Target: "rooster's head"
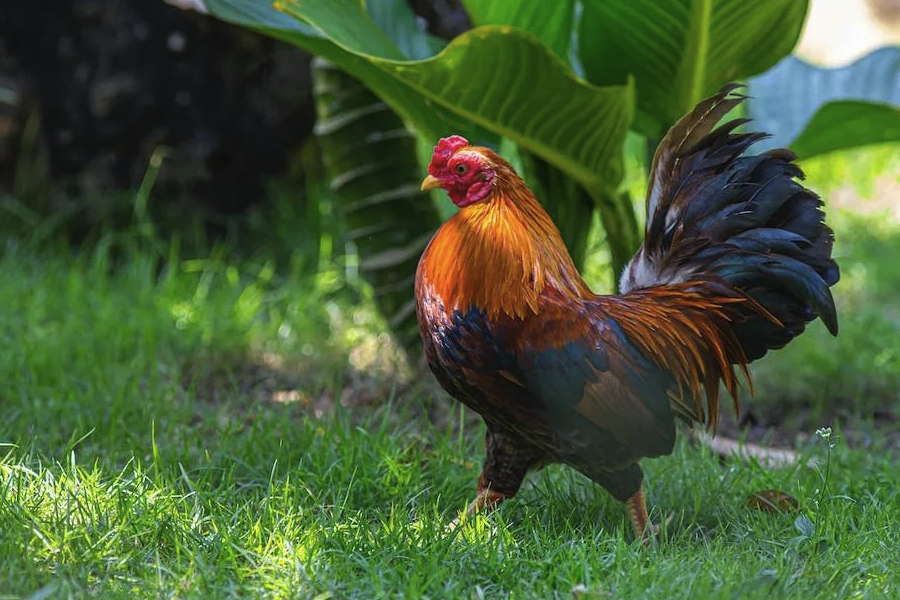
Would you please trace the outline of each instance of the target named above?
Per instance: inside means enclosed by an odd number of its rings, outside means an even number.
[[[440,139],[434,150],[428,169],[429,174],[422,183],[421,190],[428,190],[440,187],[446,190],[451,200],[460,208],[483,200],[488,197],[494,186],[498,168],[503,168],[493,152],[483,148],[470,146],[467,140],[457,135]]]

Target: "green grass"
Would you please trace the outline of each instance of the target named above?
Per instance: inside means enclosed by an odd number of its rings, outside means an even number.
[[[532,475],[515,500],[449,534],[444,527],[471,498],[482,454],[480,425],[422,385],[396,374],[369,304],[353,305],[339,273],[327,270],[314,277],[278,272],[265,260],[236,260],[222,250],[203,260],[187,260],[136,244],[114,254],[102,243],[73,257],[7,242],[0,267],[0,598],[216,598],[227,597],[322,598],[420,597],[441,598],[884,598],[900,594],[897,459],[890,430],[874,427],[873,409],[899,413],[900,363],[896,353],[900,223],[878,212],[876,175],[899,172],[895,149],[880,148],[850,156],[832,156],[806,166],[812,183],[830,198],[847,180],[838,174],[849,169],[859,181],[860,204],[830,211],[845,277],[835,291],[841,312],[841,336],[835,341],[818,327],[756,368],[758,399],[750,404],[773,411],[811,415],[794,426],[809,436],[799,451],[817,465],[769,471],[754,463],[721,462],[708,451],[682,440],[672,456],[644,462],[653,520],[671,519],[658,543],[648,549],[632,541],[622,507],[600,489],[567,468],[551,467]],[[764,489],[779,489],[797,498],[799,510],[784,515],[748,508],[749,495]],[[849,445],[844,416],[870,422],[868,448]],[[813,431],[826,424],[835,428],[828,441]]]

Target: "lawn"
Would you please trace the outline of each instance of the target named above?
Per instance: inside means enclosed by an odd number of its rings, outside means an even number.
[[[880,598],[900,595],[900,499],[896,474],[900,404],[900,315],[896,302],[900,249],[900,161],[896,145],[825,157],[806,164],[809,183],[827,197],[844,277],[836,289],[842,332],[835,341],[818,325],[787,350],[770,355],[755,368],[757,394],[741,414],[749,428],[729,430],[794,446],[802,460],[774,471],[753,461],[723,460],[683,436],[672,457],[643,462],[653,520],[667,522],[657,543],[647,548],[632,541],[623,508],[600,489],[567,468],[551,467],[531,476],[516,500],[451,532],[444,527],[471,498],[481,459],[481,424],[436,392],[427,375],[397,364],[364,293],[347,294],[336,266],[313,276],[278,271],[266,258],[238,259],[221,248],[204,259],[186,258],[136,236],[131,244],[97,244],[74,255],[8,239],[0,261],[0,407],[0,598],[117,597],[430,598]],[[772,513],[747,506],[753,493],[776,489],[796,498],[798,509]]]

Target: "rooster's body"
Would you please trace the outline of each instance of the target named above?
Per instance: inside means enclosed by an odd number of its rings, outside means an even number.
[[[417,310],[427,362],[444,389],[482,416],[487,426],[485,463],[471,510],[491,506],[515,494],[529,469],[559,461],[579,470],[628,505],[635,533],[644,534],[648,525],[638,460],[671,453],[675,438],[675,417],[715,425],[720,380],[736,400],[738,381],[734,370],[795,338],[818,314],[833,334],[838,328],[829,287],[838,280],[838,269],[831,257],[832,233],[824,224],[820,200],[794,180],[802,175],[786,149],[753,156],[741,155],[761,134],[732,132],[741,120],[713,129],[718,121],[742,99],[728,88],[701,104],[673,127],[660,145],[651,173],[644,244],[624,271],[618,296],[594,295],[578,274],[552,221],[509,164],[489,149],[473,147],[457,136],[440,140],[422,188],[444,187],[461,210],[440,228],[421,258],[416,277]]]

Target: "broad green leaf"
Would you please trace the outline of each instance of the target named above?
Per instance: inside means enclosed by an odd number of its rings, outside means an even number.
[[[416,61],[402,60],[403,53],[360,3],[353,0],[287,0],[278,4],[280,10],[303,22],[303,26],[287,25],[278,11],[265,7],[266,0],[207,0],[212,13],[295,44],[325,58],[365,84],[423,136],[433,140],[456,132],[475,143],[491,143],[502,135],[566,173],[587,190],[600,213],[612,247],[613,262],[620,268],[636,247],[638,233],[630,203],[623,203],[616,190],[623,176],[622,147],[632,115],[635,94],[630,80],[624,85],[597,87],[577,78],[562,59],[536,37],[521,29],[500,25],[480,27],[459,36],[434,57]]]
[[[862,101],[837,101],[825,104],[816,113],[799,136],[790,146],[802,159],[828,152],[882,142],[900,142],[900,107]]]
[[[407,59],[422,59],[432,56],[445,46],[445,42],[439,38],[431,35],[424,30],[424,25],[420,23],[407,0],[379,0],[366,3],[366,7],[373,20],[379,27],[393,42]]]
[[[803,158],[837,149],[900,139],[897,132],[900,127],[900,47],[890,47],[877,50],[849,65],[839,68],[821,68],[794,57],[787,58],[765,74],[750,80],[748,93],[752,98],[748,103],[749,113],[758,129],[772,133],[772,138],[761,143],[761,147],[790,146]]]
[[[485,134],[469,122],[440,107],[436,107],[405,84],[382,70],[375,68],[363,57],[346,50],[328,39],[318,30],[274,8],[269,0],[206,0],[207,7],[212,14],[223,20],[255,30],[275,38],[297,46],[334,63],[349,74],[362,82],[423,135],[434,139],[450,131],[455,131],[472,139],[485,140]],[[396,57],[402,56],[400,51],[369,17],[365,16],[362,25],[371,33],[372,39],[367,40],[368,44],[378,46],[381,51]]]
[[[376,305],[403,348],[409,352],[419,347],[419,335],[414,306],[413,276],[419,256],[441,222],[435,204],[420,192],[421,168],[417,157],[415,136],[404,127],[399,117],[362,84],[328,62],[317,57],[313,62],[312,72],[318,119],[315,129],[349,239],[355,244],[360,257],[360,274],[371,284]]]
[[[575,8],[575,0],[523,0],[519,2],[505,2],[494,0],[462,0],[475,25],[508,25],[520,28],[531,33],[546,44],[561,59],[568,62]],[[528,65],[522,65],[523,70]]]
[[[382,55],[384,47],[378,36],[370,35],[372,24],[358,4],[350,0],[315,1],[311,0],[293,0],[284,3],[285,11],[311,25],[343,49],[367,60],[381,72],[388,74],[427,100],[495,133],[505,136],[563,170],[583,184],[597,198],[601,187],[616,188],[622,177],[621,149],[631,116],[632,91],[629,86],[595,87],[577,79],[560,59],[530,33],[504,26],[479,27],[456,38],[438,56],[422,61],[396,61]]]
[[[389,37],[381,30],[361,3],[350,0],[338,0],[303,2],[292,0],[284,0],[276,3],[275,8],[303,21],[308,21],[330,39],[346,50],[358,54],[368,55],[386,59],[401,60],[405,57]],[[316,22],[311,22],[307,16],[310,12],[316,16]]]
[[[271,0],[206,0],[206,6],[211,14],[225,21],[235,24],[256,29],[264,29],[266,33],[279,32],[284,36],[291,36],[295,44],[300,45],[304,37],[320,38],[324,39],[317,31],[305,24],[275,9]]]
[[[579,32],[580,59],[587,78],[598,86],[624,83],[628,75],[635,76],[637,91],[637,109],[634,128],[641,133],[657,139],[679,118],[703,98],[715,92],[725,83],[757,74],[769,68],[790,52],[798,38],[807,8],[806,0],[616,0],[584,0]]]

